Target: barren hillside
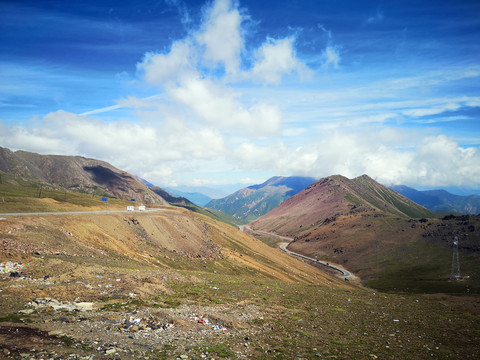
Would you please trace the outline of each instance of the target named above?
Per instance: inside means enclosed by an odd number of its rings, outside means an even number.
[[[293,237],[288,249],[315,258],[342,265],[359,276],[371,286],[378,286],[383,289],[399,289],[432,292],[440,291],[463,292],[466,286],[480,292],[480,274],[478,270],[480,239],[478,231],[480,218],[472,217],[462,220],[441,220],[433,217],[433,213],[388,189],[366,176],[351,180],[338,176],[333,176],[319,181],[285,202],[269,213],[250,224],[253,229]],[[445,285],[450,275],[451,261],[451,248],[454,235],[458,235],[464,247],[460,250],[462,255],[465,273],[470,276],[468,285],[454,284]]]
[[[103,161],[76,156],[44,155],[22,151],[13,152],[8,149],[0,147],[0,171],[9,174],[23,182],[35,183],[39,186],[49,186],[55,188],[64,188],[69,190],[101,195],[109,195],[124,199],[135,199],[142,203],[165,205],[168,204],[162,197],[152,191],[138,179],[134,176],[124,171],[118,169],[108,163]]]
[[[0,357],[8,359],[146,359],[253,358],[361,358],[365,354],[386,358],[428,358],[433,350],[424,344],[434,344],[442,352],[434,352],[436,357],[442,359],[475,357],[479,355],[478,347],[471,341],[478,330],[479,298],[415,297],[382,294],[333,277],[306,263],[270,247],[230,226],[183,209],[164,207],[154,212],[21,216],[4,216],[0,222]],[[451,330],[458,335],[452,341]]]

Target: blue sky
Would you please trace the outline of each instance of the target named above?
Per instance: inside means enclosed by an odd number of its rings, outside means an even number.
[[[321,177],[339,173],[351,178],[365,173],[386,185],[397,184],[431,188],[452,186],[480,189],[480,3],[476,1],[252,1],[219,0],[206,2],[173,0],[151,1],[14,1],[0,1],[0,146],[48,154],[79,155],[101,159],[161,186],[255,184],[275,175],[299,175]]]

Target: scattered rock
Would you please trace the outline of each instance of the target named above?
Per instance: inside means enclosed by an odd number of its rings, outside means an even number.
[[[27,306],[31,306],[35,309],[39,309],[43,308],[47,311],[57,311],[61,310],[66,311],[89,311],[93,310],[93,303],[89,302],[79,302],[75,303],[65,302],[61,302],[55,299],[49,298],[36,298],[27,304]]]
[[[117,349],[115,348],[112,348],[105,350],[105,354],[107,355],[111,355],[117,353]]]
[[[18,311],[19,314],[23,314],[27,315],[31,314],[36,310],[32,309],[26,309]]]
[[[59,330],[55,330],[48,332],[48,335],[51,336],[63,336],[65,335],[63,331]]]

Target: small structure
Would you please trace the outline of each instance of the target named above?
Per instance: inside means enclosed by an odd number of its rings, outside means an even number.
[[[127,206],[127,211],[134,211],[134,206]]]
[[[141,211],[146,211],[146,207],[143,205],[142,205],[138,207],[138,210]]]
[[[453,253],[452,262],[451,273],[450,278],[453,280],[457,280],[461,279],[458,248],[458,237],[456,236],[454,237],[453,246]]]

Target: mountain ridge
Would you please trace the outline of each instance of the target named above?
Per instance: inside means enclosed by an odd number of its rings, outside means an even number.
[[[449,216],[440,219],[437,214],[417,204],[365,175],[350,180],[340,174],[321,179],[287,200],[272,211],[249,224],[248,228],[260,233],[272,233],[293,238],[288,246],[289,250],[309,257],[340,265],[352,272],[368,286],[385,291],[426,292],[456,292],[462,287],[457,284],[448,284],[452,260],[452,244],[454,235],[458,236],[459,248],[464,274],[468,274],[468,286],[478,288],[477,279],[479,275],[478,269],[480,236],[480,216],[464,215],[459,217]]]
[[[306,177],[290,177],[276,176],[269,179],[262,184],[252,185],[239,190],[221,199],[214,199],[207,204],[206,207],[216,209],[231,215],[240,220],[251,221],[265,214],[273,209],[291,196],[297,193],[317,179]]]
[[[395,185],[389,187],[408,198],[433,211],[449,211],[466,214],[476,214],[480,213],[480,196],[476,195],[472,195],[466,196],[453,194],[444,189],[428,190],[420,191],[404,185]]]
[[[432,212],[424,208],[401,195],[385,187],[366,175],[361,176],[351,180],[341,175],[333,175],[319,180],[289,199],[267,214],[252,222],[254,226],[268,227],[283,235],[296,235],[305,226],[312,226],[329,218],[344,215],[352,214],[360,212],[379,215],[385,212],[397,216],[405,218],[412,217],[417,218],[437,216]]]
[[[77,156],[55,155],[45,155],[19,150],[14,152],[6,148],[0,147],[0,171],[11,175],[24,182],[29,182],[41,186],[59,187],[71,191],[113,196],[124,199],[133,199],[148,204],[168,205],[167,201],[151,190],[136,177],[125,171],[119,169],[104,161]]]
[[[182,197],[187,199],[196,205],[200,206],[204,206],[209,203],[212,199],[213,198],[209,196],[199,192],[188,192],[175,189],[171,188],[165,188],[166,191],[171,194],[178,197]]]

